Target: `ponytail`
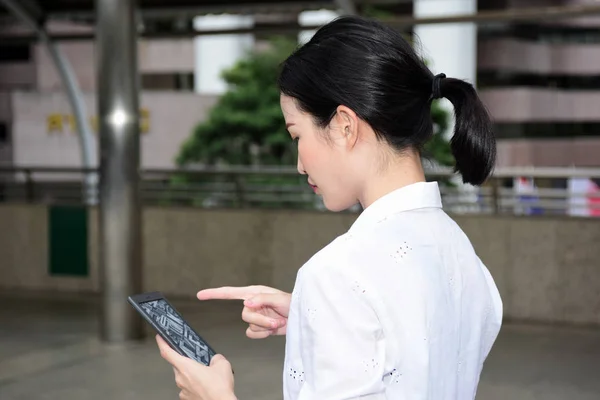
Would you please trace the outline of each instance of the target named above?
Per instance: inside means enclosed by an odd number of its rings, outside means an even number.
[[[319,127],[327,126],[339,105],[344,105],[350,108],[373,129],[378,138],[400,152],[406,149],[422,150],[433,134],[433,122],[431,116],[431,100],[446,97],[454,106],[456,118],[455,132],[450,145],[456,162],[455,170],[461,173],[464,182],[476,185],[484,182],[491,172],[495,162],[496,151],[490,118],[472,86],[464,81],[448,78],[443,73],[435,76],[398,31],[377,21],[356,16],[343,16],[329,23],[317,31],[310,41],[302,46],[283,62],[278,81],[280,92],[296,100],[300,109],[313,117]]]
[[[494,168],[496,157],[496,143],[491,119],[484,105],[481,101],[472,85],[462,80],[450,78],[440,79],[440,97],[444,97],[452,103],[455,113],[455,124],[454,133],[450,143],[452,152],[456,161],[455,171],[461,173],[464,183],[480,185],[488,178]]]

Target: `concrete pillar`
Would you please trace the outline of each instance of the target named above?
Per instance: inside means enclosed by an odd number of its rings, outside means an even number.
[[[475,23],[468,22],[464,23],[432,24],[416,26],[413,31],[420,41],[423,54],[428,60],[434,73],[444,73],[448,76],[468,80],[471,84],[476,84],[477,44],[477,27]],[[477,0],[414,0],[414,18],[448,17],[454,15],[462,15],[473,14],[477,12]]]
[[[254,47],[254,34],[228,34],[226,35],[204,35],[194,38],[195,58],[195,89],[196,93],[218,95],[224,93],[227,89],[226,83],[221,77],[221,72],[233,66],[239,59],[244,57]],[[252,16],[224,14],[220,15],[213,15],[201,16],[194,18],[194,27],[197,31],[208,30],[250,28],[255,24]]]
[[[98,0],[96,4],[97,10],[98,104],[100,135],[100,202],[99,239],[102,292],[102,338],[110,343],[142,338],[143,334],[141,319],[127,301],[128,296],[139,293],[142,289],[141,212],[139,194],[140,139],[139,134],[139,90],[137,60],[137,35],[135,15],[135,0]]]
[[[447,24],[434,24],[415,26],[414,31],[416,42],[416,47],[427,61],[430,68],[435,74],[444,73],[449,77],[463,79],[476,86],[477,66],[477,28],[475,23],[449,23]],[[415,18],[427,18],[457,15],[473,14],[477,12],[477,0],[414,0],[413,13]],[[448,101],[444,99],[444,106],[449,110],[453,110]]]
[[[299,13],[298,18],[298,23],[302,26],[313,26],[318,25],[322,26],[330,22],[339,16],[337,12],[330,10],[317,10],[315,11],[306,11]],[[298,35],[298,43],[303,44],[309,41],[316,32],[316,30],[302,30]]]
[[[427,61],[430,68],[434,74],[444,73],[449,77],[463,79],[476,86],[477,68],[477,27],[475,23],[462,23],[432,24],[416,26],[414,30],[416,48]],[[413,17],[418,18],[447,17],[455,15],[462,15],[473,14],[477,12],[477,0],[415,0],[413,6]],[[475,211],[479,208],[476,204],[477,200],[476,189],[461,183],[460,178],[454,181],[459,186],[458,195],[461,202],[468,202],[474,204],[470,206],[460,206],[452,207],[452,211],[459,212]],[[442,99],[439,105],[448,111],[452,118],[445,136],[449,139],[452,135],[454,127],[453,108],[448,100]]]
[[[429,67],[434,74],[443,73],[452,78],[464,79],[475,86],[477,81],[477,26],[472,21],[456,24],[433,24],[416,26],[414,30],[416,47],[428,62]],[[477,0],[415,0],[413,7],[414,18],[448,17],[454,15],[460,15],[473,14],[477,12]],[[441,105],[452,113],[452,106],[448,100],[442,99]],[[451,122],[447,134],[448,139],[452,134],[455,123]]]

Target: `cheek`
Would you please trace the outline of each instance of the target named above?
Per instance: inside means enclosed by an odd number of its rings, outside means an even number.
[[[320,156],[319,153],[320,151],[318,146],[312,141],[307,139],[308,140],[300,140],[298,144],[298,157],[307,172],[311,173],[310,172],[313,168],[318,169],[319,167],[319,160]]]
[[[316,184],[326,185],[327,188],[337,190],[336,188],[342,183],[344,172],[340,162],[339,155],[328,143],[321,143],[317,141],[307,141],[302,145],[299,144],[298,151],[298,157],[306,172],[317,180]]]

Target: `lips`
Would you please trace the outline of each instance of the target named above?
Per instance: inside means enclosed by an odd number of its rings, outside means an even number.
[[[316,192],[318,188],[316,185],[309,183],[308,183],[311,188],[312,188],[314,192]]]

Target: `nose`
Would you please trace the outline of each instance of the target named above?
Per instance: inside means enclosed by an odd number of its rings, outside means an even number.
[[[305,172],[304,167],[299,156],[298,155],[297,162],[297,169],[300,175],[306,175],[306,170]]]

